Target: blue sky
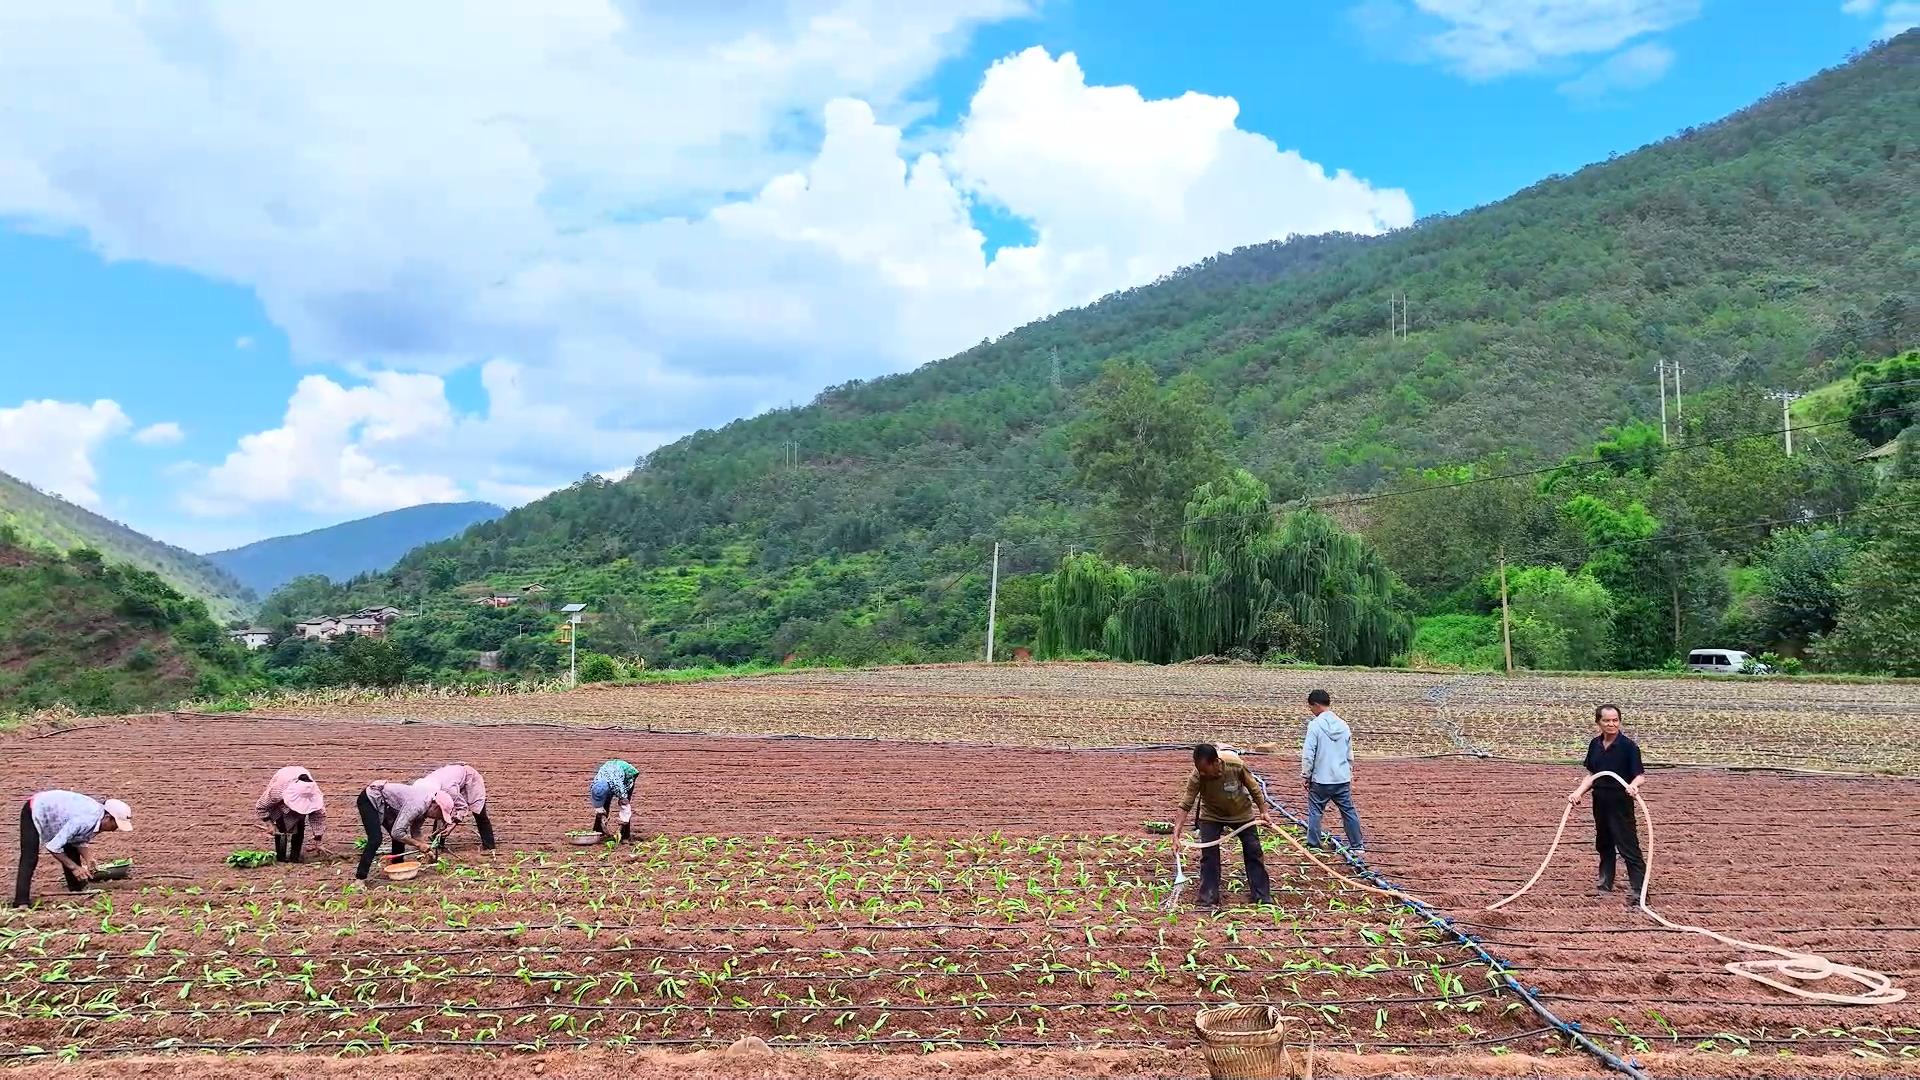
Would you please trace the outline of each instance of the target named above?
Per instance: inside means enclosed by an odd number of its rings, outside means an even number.
[[[1496,200],[1528,184],[1722,116],[1920,17],[1914,0],[1377,0],[1301,4],[944,0],[904,10],[872,0],[760,3],[668,19],[654,6],[583,0],[454,19],[454,6],[340,8],[327,20],[271,5],[215,4],[154,14],[80,4],[13,5],[0,15],[0,467],[160,537],[201,551],[429,500],[475,497],[516,504],[588,472],[615,471],[665,439],[812,395],[825,385],[915,366],[1037,317],[1234,245],[1334,227],[1368,232]],[[68,95],[33,92],[74,69],[105,73]]]

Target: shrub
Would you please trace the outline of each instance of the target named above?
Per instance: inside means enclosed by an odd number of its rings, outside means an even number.
[[[579,658],[577,667],[579,680],[584,683],[607,682],[618,680],[625,675],[623,665],[613,657],[602,653],[587,653]]]

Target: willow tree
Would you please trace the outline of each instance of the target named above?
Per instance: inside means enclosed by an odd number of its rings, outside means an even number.
[[[1387,665],[1410,644],[1414,628],[1413,619],[1405,607],[1405,588],[1375,551],[1360,537],[1342,530],[1332,519],[1310,510],[1291,513],[1272,541],[1257,553],[1258,574],[1273,592],[1273,602],[1287,606],[1297,623],[1318,628],[1321,636],[1320,662],[1330,664]]]
[[[1161,663],[1248,650],[1268,613],[1283,607],[1296,623],[1316,629],[1321,646],[1315,659],[1323,663],[1385,665],[1410,644],[1414,625],[1404,606],[1405,589],[1370,546],[1322,515],[1304,511],[1277,520],[1264,484],[1243,470],[1197,488],[1187,505],[1183,538],[1189,570],[1165,575],[1150,570],[1130,571],[1089,555],[1067,560],[1049,585],[1042,615],[1042,652],[1050,656],[1087,650],[1097,625],[1099,649],[1115,658]]]
[[[1122,600],[1135,588],[1137,574],[1127,567],[1116,565],[1095,554],[1068,557],[1042,589],[1038,650],[1043,659],[1104,650],[1107,623]]]

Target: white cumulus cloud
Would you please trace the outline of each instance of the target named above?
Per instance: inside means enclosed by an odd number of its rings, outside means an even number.
[[[1369,26],[1381,41],[1417,41],[1417,52],[1468,79],[1481,81],[1535,71],[1552,62],[1609,52],[1644,35],[1661,32],[1696,18],[1700,12],[1701,0],[1409,0],[1411,7],[1401,7],[1397,0],[1376,0],[1363,8]]]
[[[16,407],[0,409],[0,469],[45,491],[56,493],[75,503],[96,508],[101,501],[93,455],[102,444],[128,431],[132,422],[117,401],[102,399],[89,404],[44,399],[27,401]]]
[[[322,375],[303,377],[290,401],[281,426],[242,437],[235,451],[196,479],[187,497],[190,508],[207,515],[235,514],[250,506],[279,504],[325,514],[345,510],[375,512],[428,502],[455,501],[465,496],[459,484],[445,476],[411,470],[387,458],[390,453],[443,436],[456,423],[439,376],[384,371],[363,386],[345,387]]]
[[[1234,99],[1194,93],[1153,100],[1129,86],[1090,85],[1076,58],[1031,49],[993,63],[950,127],[927,128],[920,87],[985,22],[1021,16],[1025,0],[809,0],[670,8],[608,0],[486,4],[141,6],[80,0],[0,7],[0,214],[79,232],[107,256],[161,262],[253,288],[299,360],[350,373],[303,379],[280,426],[256,431],[188,484],[189,508],[222,515],[252,504],[375,509],[468,493],[513,501],[612,468],[684,432],[810,397],[825,385],[901,370],[1236,245],[1333,229],[1372,233],[1412,223],[1408,195],[1311,161],[1240,124]],[[983,209],[1021,222],[1031,240],[994,251],[973,221]],[[457,413],[441,378],[477,370],[487,406]]]
[[[1906,31],[1920,25],[1920,0],[1846,0],[1842,5],[1843,13],[1858,17],[1877,17],[1877,28],[1874,34],[1876,40],[1893,38]]]
[[[1666,74],[1675,60],[1673,51],[1661,44],[1648,42],[1621,51],[1579,76],[1560,84],[1559,91],[1572,98],[1588,101],[1598,100],[1616,92],[1643,88],[1656,82]]]
[[[136,442],[142,445],[158,447],[176,445],[184,440],[185,434],[180,424],[170,421],[151,424],[138,430],[133,437]]]

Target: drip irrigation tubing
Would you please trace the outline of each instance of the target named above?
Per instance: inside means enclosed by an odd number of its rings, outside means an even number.
[[[1562,1019],[1540,999],[1536,992],[1521,983],[1507,965],[1488,952],[1476,937],[1458,928],[1450,917],[1401,889],[1368,867],[1343,842],[1336,848],[1362,882],[1357,882],[1327,866],[1304,845],[1284,831],[1279,834],[1292,843],[1313,862],[1335,878],[1365,890],[1392,896],[1438,929],[1452,936],[1481,959],[1493,974],[1503,978],[1505,988],[1510,989],[1550,1026],[1608,1066],[1636,1080],[1651,1080],[1635,1060],[1620,1057],[1586,1035],[1576,1023]],[[1273,798],[1264,780],[1256,775],[1264,801],[1303,830],[1307,823]]]
[[[752,1005],[647,1000],[624,1004],[572,1002],[541,993],[536,999],[497,1003],[397,1002],[363,1002],[350,998],[330,1003],[293,999],[270,1002],[250,1002],[237,1006],[172,1009],[138,1005],[127,1009],[105,1004],[99,1010],[114,1014],[132,1012],[144,1016],[191,1016],[212,1011],[273,1013],[338,1012],[388,1012],[424,1009],[446,1013],[487,1013],[549,1007],[587,1012],[634,1013],[678,1012],[708,1014],[760,1014],[800,1009],[824,1012],[875,1012],[932,1013],[1001,1010],[1016,1012],[1035,1010],[1129,1011],[1198,1009],[1236,1003],[1232,998],[1218,1001],[1145,999],[1041,1002],[1037,1001],[981,1001],[965,1003],[851,1002],[797,999],[776,1004]],[[1323,1006],[1376,1006],[1471,1001],[1501,991],[1491,989],[1451,995],[1411,995],[1370,998],[1331,998],[1281,1003],[1275,1008],[1314,1011]],[[75,1018],[91,1018],[82,1010]]]
[[[0,1051],[0,1060],[56,1058],[65,1053],[104,1056],[196,1051],[227,1053],[309,1053],[317,1051],[368,1052],[379,1050],[436,1047],[489,1051],[558,1051],[591,1049],[595,1039],[521,1040],[398,1039],[382,1037],[378,1039],[273,1044],[250,1041],[231,1043],[161,1041],[167,1045],[158,1044],[99,1047],[78,1046],[52,1050],[35,1048]],[[1168,1049],[1166,1040],[1109,1040],[1101,1039],[1045,1040],[945,1038],[937,1037],[886,1037],[867,1040],[807,1040],[774,1038],[767,1040],[770,1050],[866,1049],[889,1046],[909,1046],[935,1050],[950,1048],[1072,1050],[1081,1049]],[[1502,1045],[1555,1033],[1551,1026],[1514,1034],[1450,1042],[1351,1043],[1374,1053],[1384,1048],[1443,1051],[1482,1046]],[[699,1037],[625,1040],[617,1037],[600,1041],[605,1048],[724,1047],[732,1040]],[[1198,1042],[1177,1045],[1197,1046]]]

